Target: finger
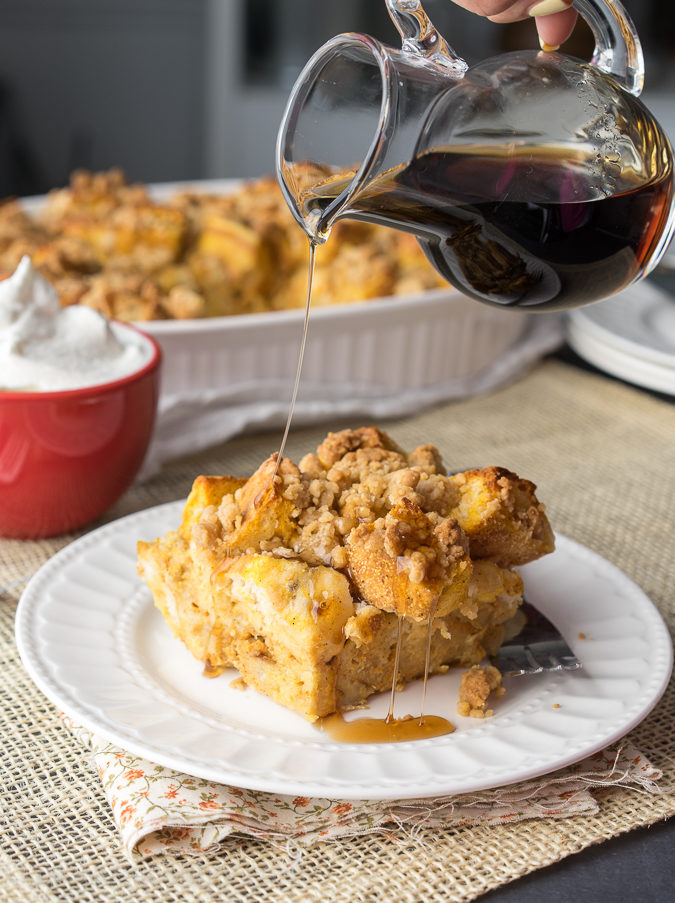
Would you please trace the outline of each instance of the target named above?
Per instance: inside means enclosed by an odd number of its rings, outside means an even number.
[[[520,9],[520,13],[517,14],[516,18],[523,18],[526,14],[526,9],[529,3],[530,6],[533,0],[520,0],[520,2],[514,2],[514,0],[455,0],[455,4],[467,10],[487,18],[507,13],[515,7]]]
[[[569,12],[573,0],[533,0],[517,0],[508,4],[496,3],[489,3],[484,0],[481,2],[467,3],[467,8],[482,12],[483,8],[494,7],[494,12],[484,13],[492,22],[499,24],[507,24],[531,17],[546,17],[563,12]]]
[[[470,11],[483,16],[497,24],[508,24],[531,17],[535,18],[542,48],[546,50],[555,49],[568,39],[574,29],[577,13],[572,7],[572,0],[502,0],[455,0],[456,4]]]
[[[559,13],[535,18],[536,25],[539,36],[541,46],[543,50],[555,50],[570,37],[576,23],[577,13],[573,8]]]

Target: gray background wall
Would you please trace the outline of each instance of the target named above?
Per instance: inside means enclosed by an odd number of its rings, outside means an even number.
[[[301,65],[324,40],[344,30],[366,31],[386,41],[397,42],[382,0],[61,0],[0,0],[0,195],[37,193],[66,182],[71,169],[80,166],[99,169],[119,164],[133,180],[158,181],[210,177],[255,176],[272,170],[274,141],[288,91]],[[624,0],[637,23],[647,52],[647,100],[653,99],[658,114],[675,122],[675,13],[672,6],[650,0]],[[518,46],[537,46],[532,22],[507,27],[491,25],[445,0],[427,0],[425,7],[445,36],[469,62]],[[585,53],[583,33],[576,40],[579,54]]]

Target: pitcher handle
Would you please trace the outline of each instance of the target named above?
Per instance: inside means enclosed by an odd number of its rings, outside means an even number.
[[[642,92],[644,81],[644,59],[640,41],[633,23],[627,12],[618,0],[574,0],[573,5],[588,24],[593,34],[595,45],[591,63],[617,81],[633,95],[637,96]]]
[[[402,50],[429,62],[443,67],[459,74],[467,70],[468,64],[453,49],[436,29],[424,11],[420,0],[386,0],[388,12],[402,39]]]

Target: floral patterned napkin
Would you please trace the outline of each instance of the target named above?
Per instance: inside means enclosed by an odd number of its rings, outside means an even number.
[[[216,852],[221,842],[234,835],[256,837],[270,842],[305,845],[378,831],[388,831],[394,839],[412,838],[421,826],[445,827],[474,824],[498,824],[534,818],[559,818],[598,812],[594,789],[622,786],[643,792],[659,793],[660,771],[628,743],[604,750],[574,765],[534,780],[490,790],[437,799],[390,801],[344,801],[246,790],[192,777],[130,754],[63,717],[66,727],[90,750],[120,834],[122,848],[133,860],[164,852],[195,853]]]

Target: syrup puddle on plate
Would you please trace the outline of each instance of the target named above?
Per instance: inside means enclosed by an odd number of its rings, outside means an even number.
[[[320,719],[319,728],[327,733],[332,739],[349,743],[393,743],[432,738],[455,732],[454,725],[443,717],[434,715],[408,716],[393,719],[365,717],[347,721],[341,713],[336,713]]]

